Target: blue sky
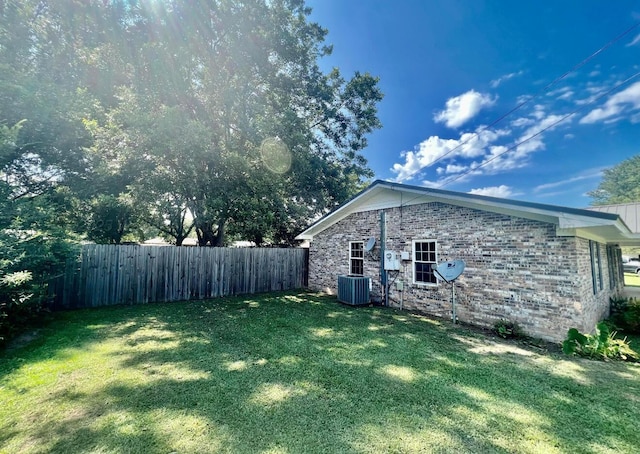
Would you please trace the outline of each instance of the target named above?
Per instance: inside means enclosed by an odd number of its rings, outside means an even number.
[[[596,188],[604,170],[640,152],[640,55],[640,25],[545,91],[549,84],[640,21],[640,4],[628,1],[541,1],[533,2],[465,0],[307,0],[313,11],[310,18],[329,30],[327,43],[334,45],[334,53],[321,61],[325,71],[337,66],[348,78],[357,70],[378,76],[385,96],[378,109],[383,128],[370,136],[368,148],[363,152],[378,179],[571,207],[587,207],[592,200],[585,193]],[[520,103],[537,96],[493,126],[488,126]],[[525,143],[517,144],[546,128],[550,128]],[[576,109],[581,109],[563,121],[556,123]]]

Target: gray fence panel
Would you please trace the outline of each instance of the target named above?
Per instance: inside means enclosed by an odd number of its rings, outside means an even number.
[[[153,302],[211,298],[233,295],[299,289],[306,285],[308,268],[308,250],[299,248],[289,249],[265,248],[210,248],[163,246],[109,245],[84,245],[79,259],[68,262],[63,275],[50,283],[49,288],[54,308],[79,308],[121,304],[137,304]]]

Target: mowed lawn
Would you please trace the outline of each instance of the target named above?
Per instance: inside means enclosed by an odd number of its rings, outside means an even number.
[[[638,452],[640,445],[640,367],[631,364],[595,362],[536,351],[536,348],[502,341],[465,328],[386,308],[352,308],[339,305],[334,298],[304,293],[290,293],[192,302],[119,307],[61,313],[30,342],[0,353],[0,451],[8,453],[73,452],[112,453],[252,453],[511,452],[532,453],[577,452]]]
[[[624,277],[625,285],[630,286],[636,287],[640,287],[640,276],[634,273],[624,273]]]

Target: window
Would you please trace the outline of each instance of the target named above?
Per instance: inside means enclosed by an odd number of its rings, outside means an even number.
[[[437,263],[437,240],[417,240],[413,242],[413,251],[414,283],[431,284],[437,284],[438,282],[435,274],[432,269],[432,265]]]
[[[350,264],[349,275],[355,275],[362,276],[364,273],[364,242],[360,241],[356,242],[350,242]]]
[[[624,272],[622,264],[622,252],[618,245],[606,245],[607,255],[607,259],[610,289],[617,289],[619,286],[624,285]]]
[[[590,240],[589,243],[589,247],[591,262],[591,268],[593,288],[593,293],[597,294],[599,290],[603,290],[603,284],[602,269],[600,253],[600,244],[594,241]]]
[[[601,252],[600,243],[596,243],[596,249],[598,280],[599,290],[603,290],[604,288],[603,272],[602,267],[602,259]]]

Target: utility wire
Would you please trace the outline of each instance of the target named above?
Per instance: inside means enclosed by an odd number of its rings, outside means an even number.
[[[513,113],[548,91],[552,87],[572,73],[579,69],[598,55],[614,44],[635,29],[640,26],[640,22],[633,25],[580,62],[548,84],[535,94],[522,101],[510,110],[499,117],[490,124],[481,128],[475,132],[468,138],[430,163],[429,166],[433,165],[479,136],[484,131],[494,126]]]
[[[626,79],[609,90],[593,99],[588,103],[574,110],[548,126],[523,140],[515,144],[488,160],[477,166],[470,169],[466,172],[459,175],[455,178],[444,183],[437,188],[441,188],[460,179],[465,176],[488,164],[503,155],[538,136],[579,112],[590,106],[597,101],[613,92],[622,86],[627,84],[632,80],[640,76],[640,72],[638,72]]]

